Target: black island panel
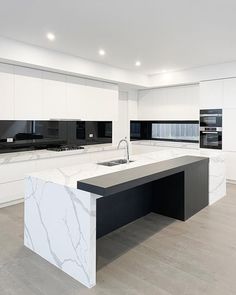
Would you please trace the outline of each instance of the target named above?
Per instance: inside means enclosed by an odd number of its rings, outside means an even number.
[[[97,238],[103,236],[116,229],[152,212],[160,214],[184,221],[192,216],[208,205],[209,201],[209,158],[204,157],[186,156],[137,167],[92,178],[78,181],[77,188],[83,190],[99,195],[104,196],[97,199]]]

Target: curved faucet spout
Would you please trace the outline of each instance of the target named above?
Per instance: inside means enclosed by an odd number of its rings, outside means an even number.
[[[126,145],[126,152],[127,160],[126,158],[128,164],[130,160],[129,149],[129,144],[127,140],[128,139],[121,139],[118,144],[117,149],[119,149],[122,142],[123,144],[123,141]]]

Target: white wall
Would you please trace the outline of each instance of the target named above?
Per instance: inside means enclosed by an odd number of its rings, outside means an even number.
[[[136,120],[137,118],[137,91],[133,90],[128,90],[124,91],[120,90],[119,92],[118,109],[118,119],[117,121],[113,121],[113,143],[114,145],[118,144],[119,140],[126,137],[128,140],[130,137],[130,120]]]
[[[182,86],[162,88],[147,90],[143,90],[139,91],[138,98],[138,118],[141,120],[199,120],[199,85],[185,85],[187,86]]]
[[[177,71],[163,73],[155,75],[149,75],[149,87],[159,87],[175,85],[200,83],[198,82],[203,81],[219,79],[234,77],[236,77],[236,62],[225,63],[205,66],[189,69]]]

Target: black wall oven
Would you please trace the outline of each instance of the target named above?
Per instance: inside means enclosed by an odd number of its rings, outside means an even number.
[[[218,149],[222,149],[222,128],[218,127],[219,128],[214,127],[208,128],[210,127],[200,127],[200,146],[201,148]]]
[[[208,109],[206,110],[200,110],[200,127],[222,127],[222,109]]]
[[[222,109],[210,109],[206,110],[200,110],[200,148],[218,149],[222,149]]]

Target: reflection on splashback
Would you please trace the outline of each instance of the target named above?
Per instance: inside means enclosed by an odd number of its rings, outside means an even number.
[[[14,121],[7,120],[5,121],[0,121],[0,153],[3,153],[15,151],[25,151],[35,149],[41,149],[63,145],[77,145],[81,146],[86,145],[108,143],[112,142],[112,121],[59,121],[55,120],[45,121],[28,121],[24,120]]]
[[[141,121],[130,121],[130,139],[133,140],[153,140],[151,139],[158,140],[178,141],[195,142],[199,142],[199,121],[192,121],[188,120],[182,121],[173,121],[169,120],[158,121],[154,120],[146,121],[139,120]]]
[[[152,126],[152,138],[155,139],[162,139],[183,140],[187,140],[198,141],[199,139],[199,125],[197,124],[188,124],[180,123],[182,124],[174,123],[153,123]]]

